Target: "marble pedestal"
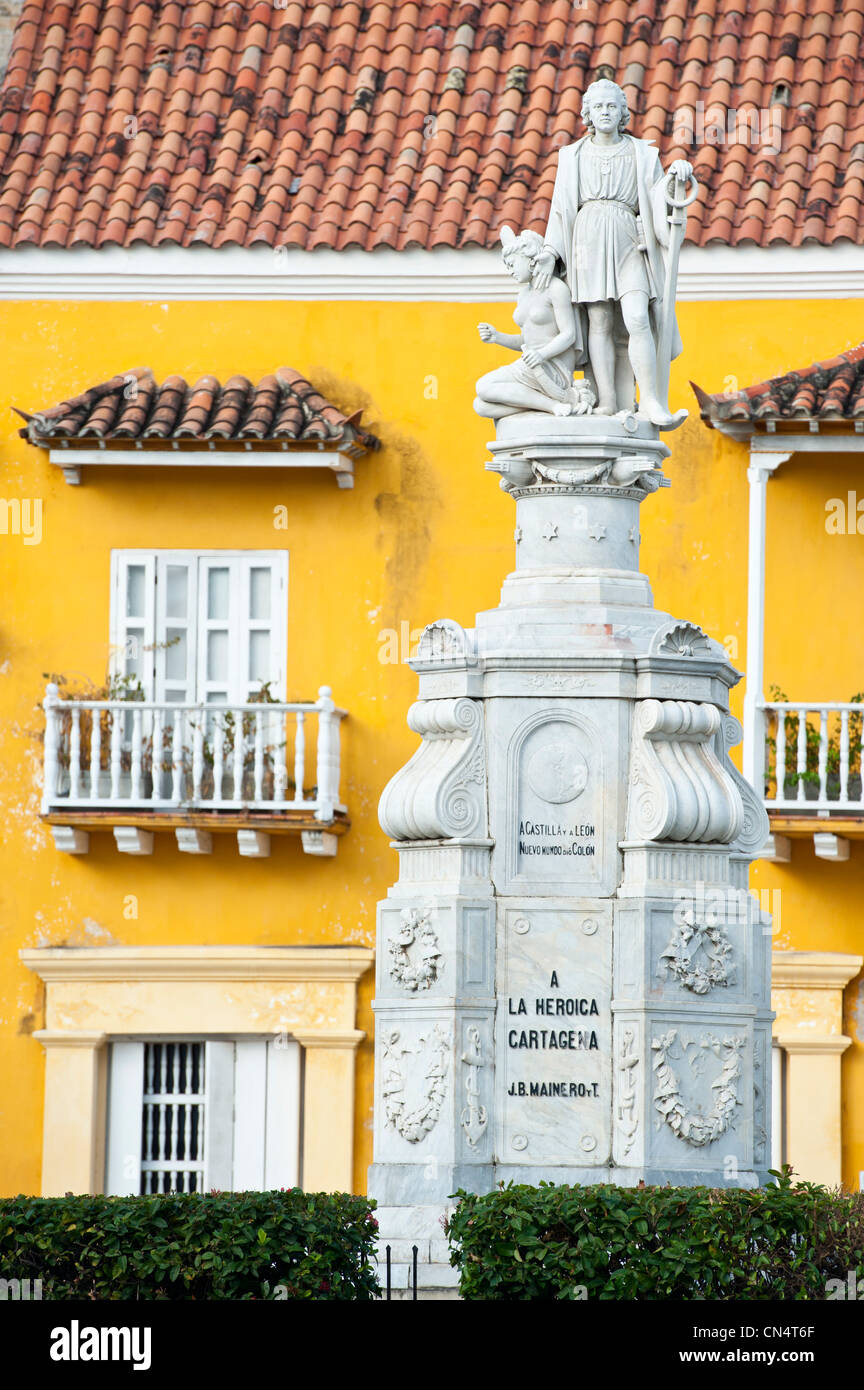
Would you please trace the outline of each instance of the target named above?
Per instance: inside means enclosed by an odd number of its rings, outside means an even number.
[[[739,680],[722,647],[693,624],[657,611],[639,563],[639,505],[662,484],[666,448],[651,426],[632,417],[572,419],[517,415],[499,423],[491,468],[515,501],[516,568],[504,581],[500,603],[467,631],[447,619],[427,627],[413,662],[421,688],[407,720],[423,742],[382,795],[379,815],[399,855],[399,878],[379,907],[377,940],[375,1146],[369,1185],[400,1281],[417,1243],[422,1285],[453,1282],[440,1222],[455,1189],[489,1190],[498,1182],[755,1184],[764,1179],[770,1148],[770,924],[747,891],[748,866],[768,834],[765,810],[727,755],[742,733],[728,709],[729,688]]]

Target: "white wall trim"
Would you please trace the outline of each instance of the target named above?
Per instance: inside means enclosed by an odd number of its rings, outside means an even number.
[[[256,300],[308,301],[329,300],[431,302],[509,302],[514,292],[495,249],[372,251],[276,251],[268,247],[192,248],[139,246],[131,248],[25,248],[0,252],[0,300]],[[801,299],[843,299],[864,297],[864,248],[844,242],[830,247],[684,247],[681,258],[678,299],[683,301]]]
[[[241,946],[157,946],[153,947],[45,948],[24,949],[19,952],[22,963],[48,984],[71,981],[192,981],[221,980],[284,981],[339,980],[356,982],[372,964],[375,953],[367,947]],[[81,1034],[89,1039],[97,1035]]]

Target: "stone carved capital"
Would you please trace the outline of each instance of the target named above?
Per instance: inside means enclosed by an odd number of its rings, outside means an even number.
[[[487,835],[486,780],[482,710],[478,701],[463,698],[419,701],[409,709],[408,724],[424,740],[411,759],[391,780],[383,792],[379,805],[379,821],[385,832],[396,840],[446,839]]]
[[[684,843],[732,843],[740,831],[745,813],[737,784],[715,754],[713,743],[721,727],[722,715],[717,706],[686,701],[648,699],[639,703],[636,708],[628,809],[628,840],[646,839]]]

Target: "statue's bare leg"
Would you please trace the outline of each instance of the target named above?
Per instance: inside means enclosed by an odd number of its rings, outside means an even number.
[[[525,410],[534,410],[552,414],[570,414],[570,403],[561,403],[539,391],[523,385],[509,378],[497,379],[494,371],[481,378],[477,383],[477,397],[474,407],[477,413],[489,418],[499,418],[503,415]]]
[[[615,378],[614,309],[611,300],[588,304],[589,335],[588,352],[597,387],[598,403],[595,409],[596,414],[613,415],[617,412]]]
[[[634,289],[622,295],[621,300],[622,315],[629,335],[629,357],[639,389],[638,413],[660,428],[669,429],[681,423],[682,418],[686,418],[686,412],[673,415],[658,398],[657,377],[656,347],[650,325],[648,293]]]
[[[493,404],[486,400],[476,397],[473,403],[474,412],[482,417],[497,420],[513,414],[520,413],[523,407],[509,406],[498,404]]]
[[[636,407],[635,390],[635,379],[629,356],[629,347],[628,336],[622,324],[620,330],[615,333],[615,391],[618,411],[634,411]]]

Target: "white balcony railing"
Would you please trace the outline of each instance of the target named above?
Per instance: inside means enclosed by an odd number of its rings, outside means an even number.
[[[60,700],[57,685],[48,684],[44,705],[46,718],[43,814],[77,809],[247,811],[302,811],[319,822],[332,822],[335,812],[346,810],[340,801],[340,723],[346,712],[334,705],[329,687],[322,685],[315,703],[194,704],[139,701]]]
[[[862,775],[862,723],[864,704],[827,702],[813,703],[762,701],[757,708],[757,767],[764,767],[764,784],[761,789],[767,810],[820,814],[835,812],[864,816],[864,779]]]

